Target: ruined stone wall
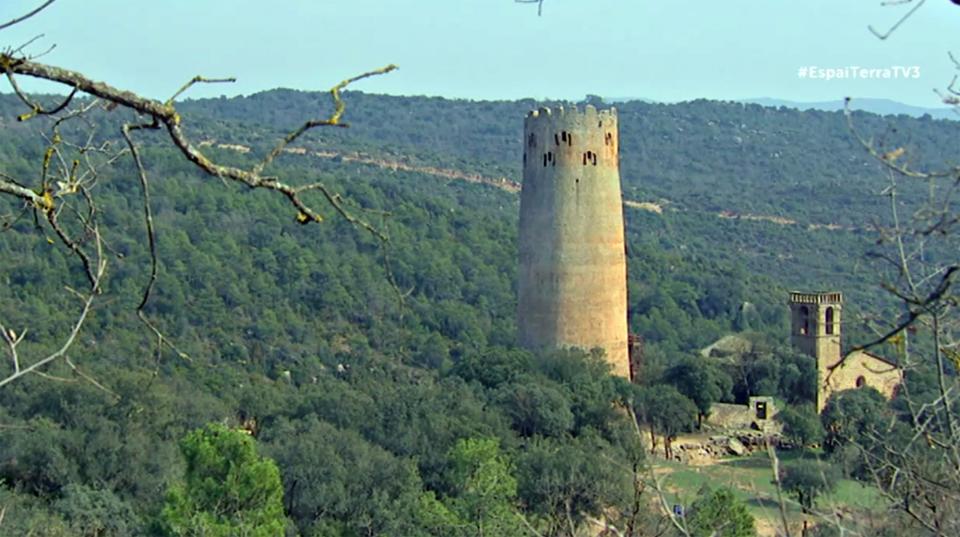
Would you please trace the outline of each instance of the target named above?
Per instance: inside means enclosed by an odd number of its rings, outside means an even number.
[[[588,105],[582,112],[575,108],[541,109],[530,113],[525,120],[524,139],[524,178],[521,194],[519,241],[520,262],[518,319],[520,344],[529,348],[603,348],[615,374],[629,378],[628,337],[626,303],[626,267],[621,186],[619,173],[617,117],[615,110],[599,111]]]

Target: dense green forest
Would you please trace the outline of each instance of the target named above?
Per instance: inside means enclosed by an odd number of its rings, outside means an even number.
[[[150,268],[133,165],[121,159],[97,184],[110,260],[106,288],[70,357],[99,387],[59,364],[46,371],[68,380],[30,376],[0,389],[0,505],[6,508],[2,531],[15,535],[122,535],[171,533],[202,500],[182,490],[197,465],[185,463],[211,440],[194,431],[212,422],[245,427],[280,472],[284,522],[290,535],[476,535],[470,528],[487,523],[496,535],[527,535],[526,528],[503,520],[521,515],[544,534],[564,535],[569,525],[610,510],[636,515],[632,471],[642,460],[628,418],[613,403],[632,404],[664,436],[691,429],[713,401],[741,401],[761,393],[802,406],[813,398],[813,361],[786,348],[786,289],[840,289],[847,293],[849,313],[891,307],[878,287],[882,274],[863,256],[876,246],[870,227],[885,220],[884,180],[875,162],[851,139],[843,114],[700,101],[673,105],[625,103],[619,106],[624,197],[661,203],[663,214],[627,208],[630,327],[646,341],[643,379],[637,386],[609,376],[598,357],[573,352],[538,354],[515,348],[517,196],[509,191],[408,171],[302,155],[283,155],[272,172],[299,182],[320,178],[391,239],[385,244],[330,212],[325,223],[301,226],[285,201],[264,192],[244,190],[200,174],[156,134],[144,134],[161,270],[146,313],[183,353],[160,347],[134,313]],[[523,115],[537,102],[477,102],[350,93],[345,96],[351,128],[320,130],[304,139],[304,146],[518,179]],[[62,288],[83,283],[82,266],[27,214],[0,232],[0,318],[6,326],[30,329],[21,354],[33,357],[56,347],[76,314],[76,299]],[[212,158],[245,163],[324,104],[325,94],[276,90],[247,97],[187,101],[181,105],[187,130],[193,137],[252,147],[250,155],[210,147]],[[947,162],[951,148],[937,140],[957,139],[960,123],[903,117],[885,118],[857,113],[854,121],[892,147],[904,146],[918,168]],[[21,109],[10,96],[0,96],[0,171],[30,178],[43,160],[42,121],[15,123]],[[734,366],[706,361],[696,351],[732,331],[754,341],[754,352]],[[114,137],[117,119],[104,111],[91,119],[105,141]],[[923,185],[909,185],[903,202],[910,208],[922,201]],[[718,217],[718,213],[783,217],[797,223]],[[486,495],[476,493],[479,481],[506,484]],[[18,205],[3,200],[0,214],[18,214]],[[851,321],[850,341],[865,337]],[[810,228],[810,224],[838,224],[838,229]]]

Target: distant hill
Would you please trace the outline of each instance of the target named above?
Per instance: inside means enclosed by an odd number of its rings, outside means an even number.
[[[894,100],[878,98],[857,98],[851,100],[851,109],[867,112],[883,116],[891,116],[904,115],[918,118],[928,115],[935,119],[943,119],[960,121],[960,114],[955,109],[948,107],[922,107],[905,104]],[[844,101],[840,99],[831,101],[801,102],[775,98],[762,97],[758,98],[739,99],[732,102],[756,104],[766,107],[776,108],[783,107],[801,111],[809,110],[830,111],[840,111],[844,109]],[[633,101],[655,104],[659,101],[637,97],[607,97],[605,101],[611,103],[623,103]]]
[[[851,109],[859,110],[885,116],[894,115],[904,115],[918,118],[927,115],[935,119],[943,119],[960,121],[960,115],[953,108],[945,107],[922,107],[914,106],[887,99],[856,98],[851,100]],[[845,109],[843,100],[815,102],[798,102],[769,98],[744,99],[742,102],[757,104],[772,107],[785,107],[800,110],[812,110],[837,111]]]

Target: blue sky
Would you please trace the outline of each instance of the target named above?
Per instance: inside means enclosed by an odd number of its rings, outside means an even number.
[[[960,8],[945,1],[931,1],[885,42],[868,33],[868,23],[883,29],[897,21],[904,7],[882,7],[879,0],[545,0],[543,17],[536,16],[536,7],[516,4],[509,0],[121,0],[59,0],[35,18],[0,33],[0,46],[18,45],[38,33],[46,34],[32,49],[36,52],[56,43],[57,48],[40,60],[84,72],[92,77],[163,99],[193,75],[238,77],[236,84],[194,90],[190,96],[247,94],[276,87],[324,90],[342,78],[389,63],[400,64],[401,70],[355,87],[370,92],[478,99],[539,98],[580,99],[589,93],[612,97],[639,97],[662,101],[771,97],[801,101],[835,100],[846,96],[887,98],[922,106],[938,106],[933,87],[945,87],[956,71],[947,56],[948,49],[960,54]],[[799,79],[797,73],[804,66],[826,68],[856,66],[879,69],[895,66],[919,67],[919,78],[855,80]],[[40,0],[5,0],[0,3],[0,22],[38,5]]]

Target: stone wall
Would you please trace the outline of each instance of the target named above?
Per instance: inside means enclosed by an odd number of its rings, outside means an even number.
[[[858,351],[848,355],[832,368],[825,369],[822,374],[820,390],[824,406],[831,395],[835,392],[867,386],[874,388],[890,400],[895,396],[897,388],[902,381],[902,371],[895,365],[886,360],[866,352]],[[817,411],[822,411],[822,405]]]

